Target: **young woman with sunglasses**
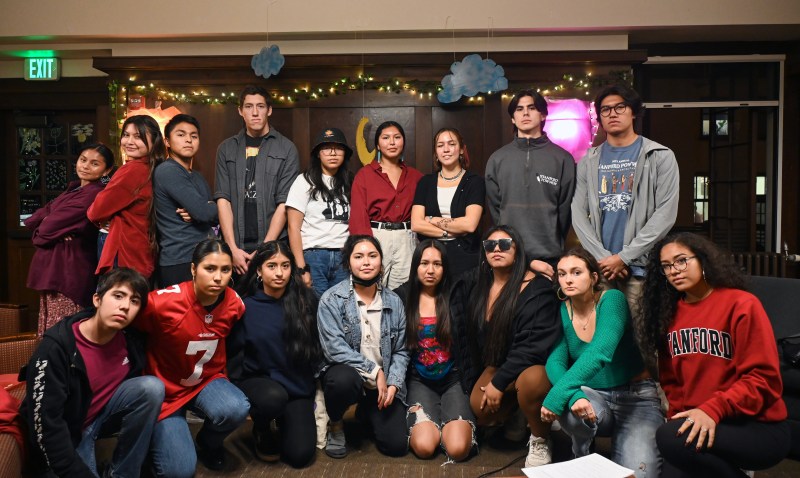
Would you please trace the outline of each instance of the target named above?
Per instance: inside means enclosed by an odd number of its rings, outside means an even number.
[[[710,241],[700,236],[688,233],[680,233],[667,237],[655,246],[649,257],[643,299],[643,318],[639,344],[642,351],[658,351],[658,366],[661,384],[669,402],[668,421],[656,433],[657,444],[664,461],[662,477],[745,477],[743,470],[760,470],[774,466],[787,455],[791,441],[789,428],[785,421],[787,410],[782,397],[782,384],[776,344],[770,321],[758,299],[744,290],[744,280],[737,266]],[[644,358],[655,360],[652,353]]]
[[[611,457],[613,461],[634,471],[637,478],[659,476],[661,461],[655,443],[655,431],[665,422],[657,386],[645,368],[633,335],[630,312],[624,294],[617,289],[603,290],[601,269],[596,260],[583,248],[568,251],[557,263],[558,295],[563,301],[560,308],[563,336],[549,357],[546,366],[548,377],[553,385],[541,408],[542,419],[547,423],[558,419],[562,429],[572,438],[572,450],[575,457],[589,455],[594,436],[612,436]]]
[[[489,425],[505,420],[518,406],[531,431],[526,467],[546,464],[552,461],[549,443],[550,425],[542,421],[540,409],[550,386],[545,370],[545,364],[551,349],[560,337],[561,329],[558,320],[558,301],[549,278],[531,271],[525,259],[524,244],[515,230],[508,226],[495,226],[487,232],[482,243],[484,249],[477,274],[464,274],[457,279],[453,288],[451,303],[454,316],[462,319],[455,322],[459,330],[456,340],[467,340],[460,346],[465,384],[471,392],[470,403],[480,425]]]
[[[468,392],[462,386],[462,375],[455,350],[450,302],[450,263],[446,247],[437,240],[426,239],[419,244],[413,254],[409,281],[396,291],[405,302],[406,314],[406,345],[412,356],[408,374],[408,421],[411,449],[419,458],[431,458],[440,445],[451,461],[461,461],[468,457],[474,444],[475,417],[470,408]]]

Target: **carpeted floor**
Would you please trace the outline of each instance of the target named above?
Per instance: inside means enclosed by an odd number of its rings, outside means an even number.
[[[388,458],[379,453],[370,439],[360,435],[356,421],[346,427],[349,455],[341,460],[332,459],[319,449],[313,463],[305,469],[296,470],[282,463],[269,464],[262,462],[255,457],[252,450],[253,443],[250,434],[250,425],[246,424],[229,437],[226,443],[228,454],[228,470],[221,472],[212,472],[198,464],[196,478],[227,477],[264,477],[365,478],[425,477],[434,478],[475,478],[505,466],[517,458],[521,458],[503,471],[495,472],[490,476],[522,476],[520,469],[524,462],[525,449],[507,450],[497,450],[487,446],[482,446],[479,453],[465,462],[444,464],[446,459],[441,453],[430,460],[421,460],[410,454],[402,458]],[[757,472],[755,476],[759,478],[800,478],[800,461],[785,460],[771,470]],[[568,458],[570,448],[567,436],[554,434],[556,460],[561,461]],[[600,443],[597,451],[602,453],[604,444]]]

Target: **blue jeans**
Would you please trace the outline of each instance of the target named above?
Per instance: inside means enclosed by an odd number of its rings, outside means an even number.
[[[595,436],[612,436],[612,461],[622,466],[635,470],[635,478],[658,477],[660,473],[661,459],[655,441],[656,430],[665,422],[655,380],[649,379],[627,385],[608,389],[594,389],[583,386],[582,390],[590,402],[597,418],[595,423],[576,417],[569,409],[558,418],[562,428],[572,439],[572,451],[576,458],[590,454],[591,444]]]
[[[158,378],[151,376],[142,376],[128,379],[122,382],[106,405],[100,412],[92,423],[83,430],[81,441],[77,448],[76,452],[95,476],[99,476],[96,465],[95,448],[96,440],[119,432],[111,463],[105,471],[106,476],[138,478],[141,474],[141,467],[147,455],[152,432],[162,405],[164,396],[164,385]]]
[[[224,439],[244,422],[248,416],[250,405],[245,395],[234,385],[224,378],[219,378],[208,383],[185,407],[157,423],[153,432],[151,451],[154,474],[159,477],[177,478],[194,476],[197,460],[197,455],[185,414],[187,408],[205,419],[204,424],[197,436],[197,440],[202,447],[208,449],[216,449],[223,446]]]
[[[348,278],[348,272],[342,267],[341,250],[315,249],[306,249],[303,253],[305,262],[311,267],[311,276],[313,283],[313,288],[320,296],[332,286]]]

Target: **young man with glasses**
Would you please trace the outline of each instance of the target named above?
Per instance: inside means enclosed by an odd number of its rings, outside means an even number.
[[[634,320],[638,317],[636,302],[640,295],[648,254],[656,242],[666,236],[676,220],[679,195],[679,171],[674,153],[668,148],[637,134],[634,130],[634,122],[643,112],[642,100],[636,91],[623,85],[608,86],[598,94],[594,103],[602,127],[606,134],[606,141],[597,147],[592,147],[578,164],[576,189],[572,204],[572,223],[580,242],[597,260],[606,279],[626,295]]]

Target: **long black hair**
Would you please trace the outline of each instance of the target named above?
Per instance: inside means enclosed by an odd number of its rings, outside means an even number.
[[[508,351],[511,329],[520,288],[528,269],[528,265],[525,258],[524,245],[521,237],[513,227],[505,225],[498,225],[488,230],[483,237],[484,241],[498,230],[504,232],[514,241],[515,251],[510,278],[501,290],[491,309],[487,311],[489,292],[494,281],[493,271],[488,263],[485,252],[481,254],[478,279],[472,297],[467,334],[473,359],[488,366],[498,366],[504,361]],[[478,338],[481,334],[485,336],[485,347],[481,351]]]
[[[733,261],[730,255],[725,253],[709,240],[699,235],[684,232],[670,235],[655,245],[649,256],[646,268],[646,276],[640,301],[641,319],[633,321],[639,346],[646,363],[653,368],[655,364],[655,353],[664,345],[666,332],[672,323],[677,309],[678,301],[685,295],[673,287],[662,272],[660,255],[662,248],[671,243],[677,243],[689,249],[695,257],[704,272],[704,280],[710,287],[719,288],[746,289],[745,281],[740,269]]]
[[[122,132],[124,133],[128,125],[133,125],[136,129],[142,141],[149,151],[148,155],[149,175],[146,181],[134,190],[134,195],[138,194],[140,190],[148,184],[152,184],[154,169],[166,159],[166,146],[159,126],[155,119],[148,115],[136,115],[134,116],[129,116],[122,125]],[[148,230],[148,236],[150,249],[156,254],[158,250],[158,246],[156,233],[157,227],[156,223],[155,200],[151,197],[149,201],[148,214],[149,227]],[[153,145],[149,145],[152,138]]]
[[[269,241],[259,245],[249,265],[246,273],[235,290],[244,298],[255,295],[262,287],[258,273],[263,263],[277,254],[283,254],[290,262],[291,270],[281,302],[284,312],[285,327],[284,340],[289,358],[296,364],[305,363],[314,363],[321,359],[322,354],[317,325],[317,311],[318,301],[315,293],[304,284],[301,272],[298,268],[293,255],[288,245],[280,241]]]
[[[436,321],[435,338],[442,347],[447,348],[451,345],[451,321],[449,304],[450,298],[450,290],[449,263],[445,246],[437,240],[431,239],[425,239],[419,243],[413,254],[411,264],[406,301],[406,348],[412,353],[418,348],[419,328],[419,306],[421,290],[421,286],[418,274],[418,270],[424,251],[430,248],[434,248],[441,254],[442,270],[443,274],[441,281],[435,286],[435,297]]]
[[[330,202],[337,201],[344,204],[349,203],[354,175],[349,169],[349,160],[351,156],[346,150],[343,162],[332,179],[331,188],[328,188],[323,179],[323,173],[319,154],[322,148],[316,147],[312,154],[308,170],[302,174],[306,180],[311,186],[309,193],[310,199],[316,200],[319,194],[325,202]]]

